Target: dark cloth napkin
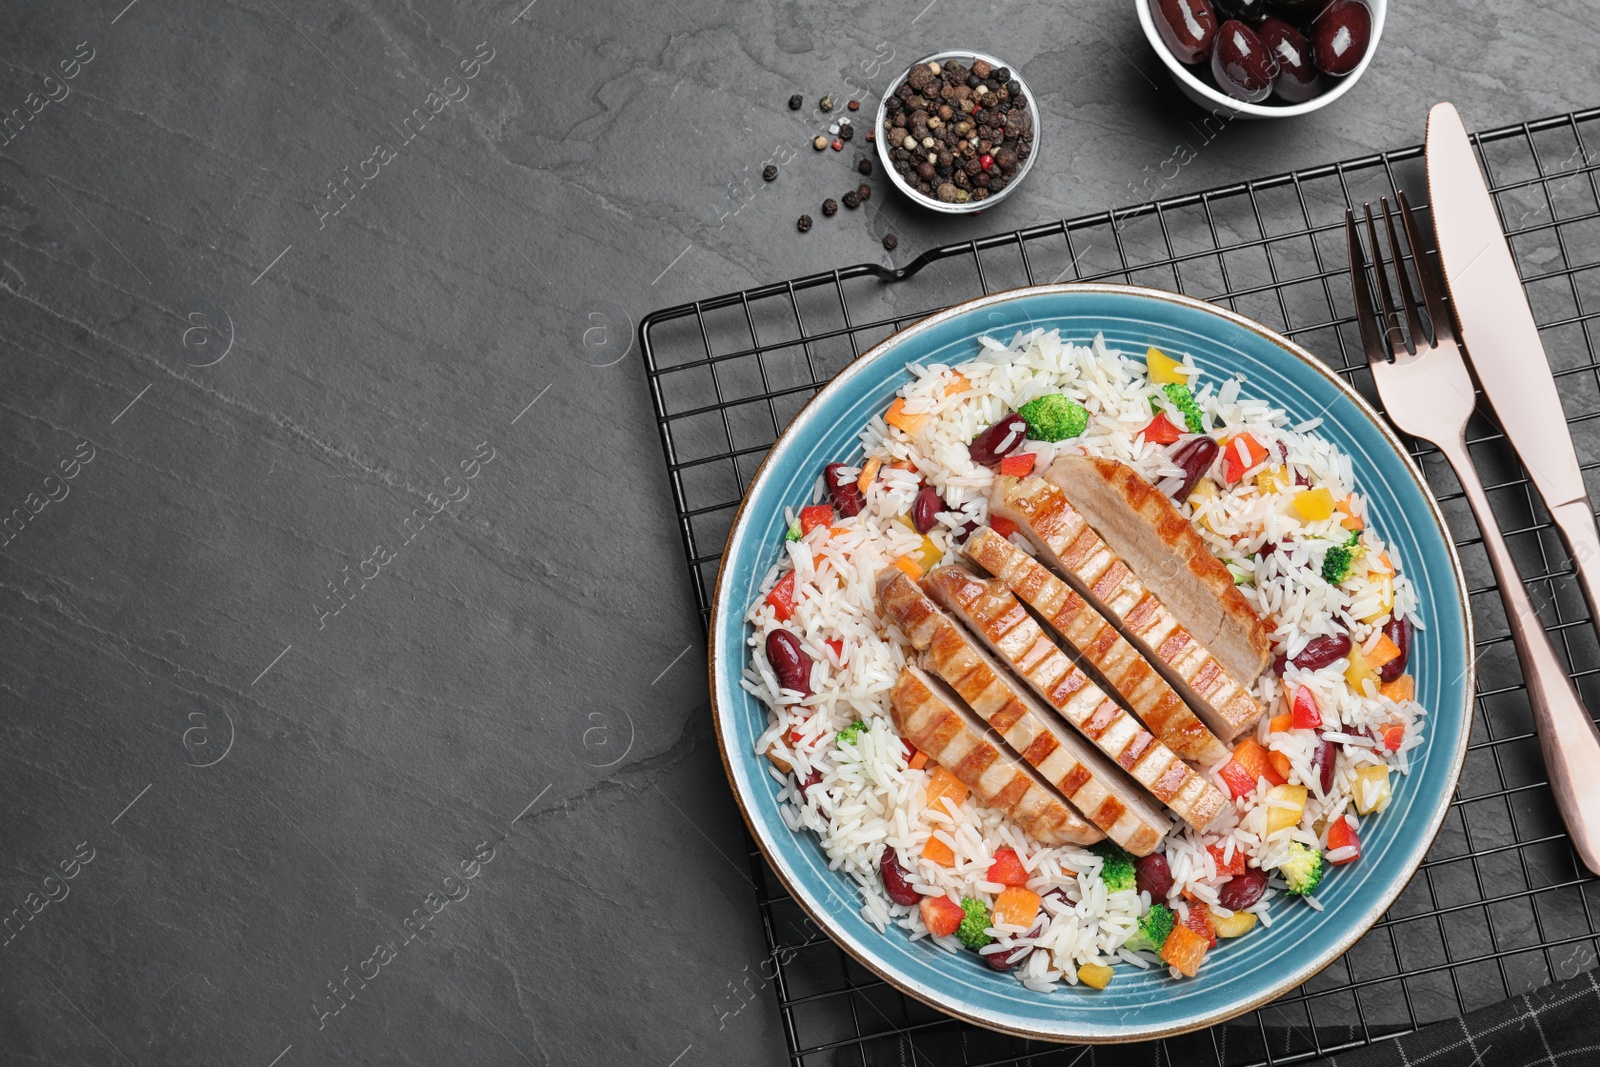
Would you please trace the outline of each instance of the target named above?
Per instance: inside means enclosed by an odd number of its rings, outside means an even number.
[[[1600,1064],[1600,984],[1592,971],[1571,979],[1553,984],[1450,1020],[1434,1024],[1407,1035],[1316,1061],[1313,1067],[1532,1067],[1539,1065],[1558,1067]]]

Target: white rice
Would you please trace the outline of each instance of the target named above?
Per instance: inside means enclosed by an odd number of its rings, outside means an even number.
[[[740,684],[769,708],[769,723],[755,747],[792,765],[779,796],[786,825],[816,834],[831,865],[857,882],[862,916],[882,931],[892,924],[947,951],[964,951],[955,937],[930,938],[917,908],[895,905],[884,892],[877,867],[884,848],[893,848],[919,894],[992,901],[1004,887],[986,878],[1000,848],[1014,849],[1029,873],[1028,888],[1045,895],[1039,933],[1001,925],[989,953],[1034,947],[1010,975],[1041,994],[1078,983],[1078,968],[1088,964],[1162,965],[1155,955],[1121,948],[1151,903],[1136,891],[1107,892],[1098,856],[1081,848],[1041,846],[999,812],[968,799],[955,810],[924,810],[929,769],[911,770],[888,713],[888,695],[909,651],[900,634],[879,621],[875,603],[876,575],[901,556],[921,553],[925,539],[902,520],[923,483],[937,488],[947,505],[927,539],[947,563],[960,559],[954,536],[968,521],[986,522],[991,470],[971,463],[966,445],[975,435],[1036,396],[1062,392],[1085,405],[1091,418],[1081,437],[1058,443],[1026,441],[1017,452],[1034,452],[1041,470],[1060,452],[1078,449],[1128,462],[1154,483],[1171,487],[1183,473],[1168,460],[1169,450],[1139,437],[1156,404],[1180,427],[1183,423],[1140,362],[1108,350],[1098,335],[1089,345],[1066,343],[1054,332],[1034,331],[1004,342],[982,337],[976,358],[958,367],[911,365],[913,380],[900,391],[906,413],[930,416],[914,437],[875,416],[861,432],[862,458],[840,457],[859,471],[871,458],[882,462],[860,513],[785,543],[748,612],[751,654]],[[1317,671],[1288,666],[1281,680],[1269,669],[1253,691],[1266,710],[1255,737],[1289,762],[1289,781],[1307,786],[1307,802],[1299,824],[1267,834],[1268,783],[1235,801],[1204,836],[1185,826],[1163,845],[1175,882],[1167,902],[1182,917],[1195,899],[1223,918],[1215,846],[1226,866],[1241,852],[1250,865],[1272,870],[1288,855],[1291,842],[1325,849],[1327,825],[1373,804],[1377,791],[1357,786],[1360,768],[1379,764],[1404,775],[1409,751],[1422,743],[1422,707],[1350,688],[1343,659]],[[1416,591],[1401,574],[1387,579],[1361,565],[1338,587],[1320,578],[1323,555],[1348,536],[1342,515],[1305,523],[1292,508],[1294,492],[1261,492],[1252,473],[1210,499],[1193,498],[1182,509],[1268,622],[1275,651],[1294,658],[1316,636],[1343,632],[1369,654],[1392,616],[1418,625]],[[1313,433],[1321,419],[1290,425],[1286,413],[1243,395],[1240,378],[1212,384],[1184,357],[1208,433],[1249,431],[1268,451],[1265,472],[1285,457],[1316,487],[1325,487],[1357,517],[1367,513],[1348,458]],[[1268,731],[1299,685],[1317,698],[1326,738],[1339,745],[1332,790],[1325,796],[1311,762],[1318,742],[1314,730]],[[793,633],[813,662],[809,697],[781,690],[765,656],[766,637],[780,626]],[[793,616],[781,623],[764,595],[791,568],[796,574]],[[1366,732],[1398,721],[1404,725],[1400,750],[1392,752]],[[1360,560],[1378,560],[1386,548],[1369,524],[1360,534]],[[951,868],[921,858],[931,837],[948,845],[956,858]],[[1275,876],[1263,900],[1247,909],[1270,927],[1270,903],[1285,887]],[[869,726],[853,746],[833,744],[837,731],[859,719]],[[795,501],[785,513],[792,525],[801,506],[828,501],[820,473],[809,501]],[[971,384],[965,392],[947,393],[958,372]],[[1332,863],[1354,858],[1346,846],[1327,854]],[[802,793],[797,784],[816,772],[821,780]],[[1262,560],[1255,555],[1269,541],[1278,547]],[[1222,486],[1220,455],[1211,477]]]

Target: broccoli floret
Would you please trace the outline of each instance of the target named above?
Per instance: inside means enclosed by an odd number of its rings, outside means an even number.
[[[1163,386],[1163,393],[1182,415],[1190,433],[1204,433],[1203,415],[1189,387],[1181,383],[1169,383]]]
[[[1021,406],[1018,413],[1026,420],[1028,437],[1032,439],[1055,442],[1075,437],[1081,434],[1088,425],[1088,412],[1081,404],[1062,394],[1049,394],[1037,398]]]
[[[1299,842],[1290,842],[1289,847],[1289,856],[1278,868],[1278,873],[1286,880],[1288,893],[1296,895],[1309,895],[1316,889],[1323,877],[1325,869],[1322,852]]]
[[[1353,532],[1344,544],[1330,548],[1324,558],[1321,575],[1329,584],[1338,585],[1348,577],[1359,554],[1358,544],[1360,539],[1360,532]]]
[[[969,897],[963,899],[961,903],[966,915],[957,928],[956,935],[963,945],[972,950],[976,951],[992,943],[995,939],[984,931],[992,925],[990,909],[979,900]]]
[[[1111,840],[1104,840],[1091,846],[1089,850],[1102,858],[1101,878],[1108,890],[1113,892],[1135,888],[1136,879],[1133,856]]]
[[[861,735],[870,731],[867,723],[858,720],[839,730],[836,736],[836,745],[850,744],[855,745]]]
[[[1164,904],[1155,903],[1139,922],[1135,931],[1122,947],[1132,951],[1142,951],[1159,952],[1176,924],[1176,917],[1173,911]]]

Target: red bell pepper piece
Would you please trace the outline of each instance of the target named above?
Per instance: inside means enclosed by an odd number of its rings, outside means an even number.
[[[843,640],[835,638],[825,639],[825,644],[832,649],[836,657],[843,663]]]
[[[819,526],[831,526],[834,518],[834,512],[832,507],[828,505],[815,505],[802,508],[800,512],[800,527],[802,536],[808,535],[812,530]]]
[[[1292,702],[1292,725],[1294,729],[1315,729],[1321,726],[1322,720],[1314,695],[1307,687],[1302,685],[1297,688]]]
[[[1189,903],[1187,908],[1188,914],[1182,925],[1197,934],[1206,939],[1208,948],[1215,948],[1218,940],[1211,918],[1209,907],[1206,903],[1197,900]]]
[[[1000,464],[1000,474],[1007,476],[1026,477],[1033,471],[1037,456],[1035,453],[1021,453],[1003,457]]]
[[[1353,862],[1360,857],[1360,842],[1356,831],[1350,828],[1348,819],[1341,817],[1328,827],[1327,844],[1330,852],[1347,847],[1353,847],[1356,852],[1347,859],[1329,860],[1330,863],[1337,865]]]
[[[1240,480],[1246,472],[1264,461],[1268,454],[1265,448],[1249,433],[1241,433],[1229,438],[1223,449],[1224,473],[1226,480],[1231,484]],[[1249,460],[1240,455],[1241,445]]]
[[[1404,739],[1405,723],[1390,723],[1381,728],[1381,734],[1384,745],[1392,752],[1399,750]]]
[[[962,906],[944,896],[929,896],[922,899],[919,906],[924,926],[935,936],[947,936],[954,933],[966,916]]]
[[[1017,524],[1002,517],[991,515],[989,519],[989,526],[997,533],[1004,537],[1008,538],[1018,530]]]
[[[1009,848],[1001,848],[996,851],[994,860],[986,876],[988,881],[1014,887],[1025,886],[1029,876],[1016,852]]]
[[[1244,766],[1235,759],[1229,761],[1221,767],[1218,773],[1223,780],[1227,784],[1234,799],[1253,793],[1256,787],[1256,778]]]
[[[1164,445],[1176,443],[1182,435],[1182,431],[1168,420],[1163,412],[1157,415],[1151,421],[1141,432],[1148,442]]]
[[[1213,857],[1218,874],[1231,876],[1243,874],[1247,868],[1246,857],[1243,849],[1235,847],[1231,861],[1225,862],[1223,858],[1224,854],[1224,847],[1217,845],[1208,845],[1207,850]]]
[[[774,608],[775,617],[780,621],[786,621],[792,617],[795,585],[795,571],[791,569],[776,584],[766,597],[766,602]]]

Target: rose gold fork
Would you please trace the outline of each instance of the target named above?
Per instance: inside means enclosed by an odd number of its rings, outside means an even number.
[[[1475,406],[1474,389],[1435,275],[1428,264],[1416,222],[1404,192],[1397,193],[1399,208],[1434,337],[1430,344],[1424,332],[1386,196],[1380,203],[1411,342],[1409,346],[1390,290],[1370,203],[1363,206],[1382,310],[1383,334],[1378,331],[1359,230],[1353,211],[1347,209],[1346,224],[1353,292],[1362,339],[1373,379],[1391,421],[1403,431],[1435,444],[1454,469],[1478,524],[1504,605],[1522,670],[1552,790],[1578,854],[1589,869],[1600,874],[1600,736],[1523,587],[1465,443],[1465,428]]]

